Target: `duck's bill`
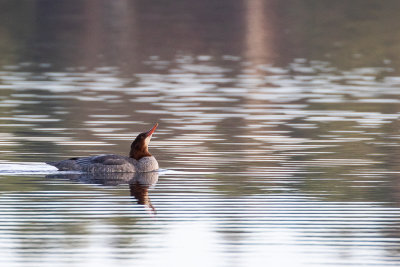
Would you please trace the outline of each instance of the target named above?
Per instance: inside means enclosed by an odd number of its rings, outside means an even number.
[[[151,130],[149,130],[146,134],[147,137],[151,136],[154,132],[156,129],[158,125],[158,123],[156,123]]]

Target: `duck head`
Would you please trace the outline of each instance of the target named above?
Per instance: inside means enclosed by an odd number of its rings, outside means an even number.
[[[140,133],[132,143],[131,145],[131,149],[129,155],[129,157],[133,158],[137,160],[141,159],[142,157],[151,156],[151,155],[148,150],[148,145],[151,139],[152,135],[156,129],[158,125],[158,123],[156,123],[153,127],[153,128],[146,132]]]

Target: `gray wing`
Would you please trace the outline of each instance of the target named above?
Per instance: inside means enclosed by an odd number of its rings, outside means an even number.
[[[72,171],[95,172],[135,172],[135,165],[134,160],[124,156],[117,155],[111,154],[106,155],[102,155],[89,157],[76,158],[72,158],[65,160],[57,162],[47,162],[47,164],[57,167],[60,171]]]
[[[127,157],[111,154],[105,154],[107,155],[102,155],[91,157],[76,158],[76,163],[80,165],[81,166],[87,166],[91,164],[97,164],[95,163],[106,165],[122,165],[128,163]]]

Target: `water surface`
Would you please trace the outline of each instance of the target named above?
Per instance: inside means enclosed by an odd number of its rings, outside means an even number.
[[[242,1],[177,1],[173,3],[134,1],[2,1],[0,11],[0,210],[0,263],[5,266],[111,266],[124,264],[150,266],[397,266],[400,261],[400,219],[399,146],[400,88],[397,1],[341,1]],[[134,175],[94,176],[76,173],[59,173],[42,162],[95,154],[113,153],[126,155],[133,138],[140,132],[148,130],[156,121],[160,124],[150,144],[150,151],[156,156],[162,169],[155,177],[138,177]]]

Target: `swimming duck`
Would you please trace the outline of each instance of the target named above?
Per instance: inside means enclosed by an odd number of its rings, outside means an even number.
[[[152,156],[148,150],[148,146],[152,136],[158,125],[158,123],[156,123],[151,130],[139,134],[132,143],[129,156],[124,156],[112,154],[108,154],[86,157],[80,157],[54,162],[45,162],[48,164],[56,167],[60,171],[75,171],[96,173],[115,172],[148,172],[157,170],[159,168],[158,163],[154,156]]]

